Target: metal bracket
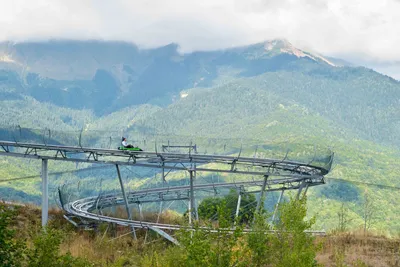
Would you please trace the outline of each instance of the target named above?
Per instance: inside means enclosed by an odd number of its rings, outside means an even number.
[[[90,160],[91,157],[93,157],[93,160],[98,161],[98,157],[97,153],[93,152],[89,152],[89,154],[87,158],[87,160]]]
[[[10,152],[9,148],[10,147],[6,146],[1,145],[2,149],[6,152]]]
[[[62,158],[67,158],[66,153],[66,152],[61,150],[57,150],[55,157],[57,158],[59,154],[60,154]]]
[[[37,149],[35,148],[27,148],[25,152],[25,155],[30,155],[34,150],[34,155],[37,155]]]
[[[232,161],[231,166],[231,171],[234,171],[235,170],[236,162],[239,160],[236,158]]]
[[[128,161],[129,163],[132,158],[132,163],[136,163],[136,157],[134,155],[130,155],[128,159]]]

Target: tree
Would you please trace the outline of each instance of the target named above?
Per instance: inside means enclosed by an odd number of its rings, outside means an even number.
[[[12,207],[8,206],[3,203],[0,203],[0,266],[8,267],[15,266],[20,266],[23,259],[23,254],[25,247],[24,243],[15,239],[15,230],[11,228],[11,223],[16,220],[17,214],[17,207]]]
[[[291,197],[289,201],[281,204],[278,209],[279,215],[279,219],[274,226],[275,233],[273,236],[271,243],[273,254],[273,266],[295,266],[299,267],[304,266],[315,266],[316,264],[315,259],[318,248],[314,241],[314,237],[305,231],[312,229],[311,228],[315,222],[315,217],[308,220],[305,219],[307,210],[306,203],[306,197],[298,199]]]
[[[253,266],[266,266],[271,263],[271,260],[273,253],[271,249],[271,244],[272,236],[269,231],[271,227],[267,222],[267,218],[266,214],[256,214],[254,223],[252,227],[252,231],[247,236],[247,245],[251,252],[251,260],[246,264]]]
[[[242,225],[238,224],[232,228],[231,211],[223,199],[217,207],[218,225],[205,220],[205,225],[196,222],[193,229],[181,229],[178,233],[177,238],[181,246],[168,247],[162,254],[154,251],[145,256],[140,264],[144,266],[234,266],[242,267],[246,266],[296,266],[300,267],[317,266],[315,258],[318,247],[315,243],[314,237],[306,231],[311,229],[316,219],[306,220],[306,198],[299,200],[291,197],[290,201],[282,203],[279,208],[278,222],[273,227],[273,232],[268,222],[268,213],[256,214],[254,223],[250,232],[246,234]]]
[[[352,220],[353,219],[349,218],[348,212],[348,208],[346,207],[345,203],[342,203],[339,210],[337,214],[338,216],[338,224],[337,229],[339,232],[343,232],[347,230],[348,225]]]
[[[64,232],[50,228],[46,228],[41,230],[41,232],[37,233],[33,240],[33,248],[28,251],[29,267],[40,267],[45,266],[64,267],[75,266],[73,267],[88,266],[93,265],[83,259],[77,257],[73,257],[69,252],[63,255],[60,254],[60,246],[63,239]]]
[[[178,239],[182,246],[182,255],[184,255],[183,261],[178,264],[179,260],[175,259],[173,266],[231,266],[231,260],[236,252],[233,248],[243,233],[243,229],[239,226],[234,229],[233,232],[226,230],[232,226],[230,210],[227,205],[227,204],[223,198],[216,207],[216,214],[218,218],[218,224],[215,228],[209,221],[207,224],[207,228],[202,228],[197,222],[194,226],[194,231],[188,231],[184,229],[178,233]],[[210,199],[211,202],[214,199]]]
[[[363,218],[364,222],[363,226],[364,234],[365,235],[367,231],[371,226],[372,225],[376,210],[376,209],[367,189],[366,189],[364,193],[363,210]]]
[[[199,218],[207,220],[218,220],[218,214],[217,210],[220,205],[224,202],[229,213],[230,221],[233,222],[235,221],[235,216],[239,195],[237,191],[231,190],[227,195],[222,198],[220,197],[215,197],[207,198],[203,199],[198,208]],[[256,198],[254,194],[242,194],[241,199],[238,220],[239,223],[248,223],[252,221],[254,215]],[[264,210],[262,207],[262,213]]]
[[[218,219],[216,215],[217,213],[217,209],[221,204],[223,199],[218,197],[209,197],[211,198],[206,198],[202,200],[198,208],[198,213],[200,218],[203,219],[210,220],[214,220]]]

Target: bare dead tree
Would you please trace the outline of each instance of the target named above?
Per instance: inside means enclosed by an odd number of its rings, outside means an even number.
[[[364,235],[366,234],[367,230],[369,230],[373,222],[375,216],[376,210],[376,208],[371,198],[370,194],[367,189],[366,189],[364,193],[363,210],[363,217],[364,223],[363,227],[364,231]]]
[[[349,216],[348,209],[348,207],[344,204],[346,203],[342,203],[340,208],[337,214],[338,214],[338,225],[337,230],[341,232],[347,231],[346,230],[349,224],[352,220]]]

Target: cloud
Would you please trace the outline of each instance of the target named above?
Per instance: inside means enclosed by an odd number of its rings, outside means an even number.
[[[297,46],[330,55],[358,53],[365,54],[376,60],[400,60],[400,17],[397,13],[400,8],[400,1],[392,0],[373,1],[369,0],[206,0],[199,1],[183,0],[66,0],[24,0],[0,0],[0,40],[38,40],[54,38],[122,40],[133,42],[143,47],[154,47],[173,42],[180,44],[182,51],[219,49],[228,47],[248,44],[274,38],[286,38]]]

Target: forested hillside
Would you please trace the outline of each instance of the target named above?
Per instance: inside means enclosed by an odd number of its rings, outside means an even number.
[[[256,140],[261,144],[306,143],[329,147],[335,152],[335,164],[327,185],[309,191],[309,212],[319,214],[317,226],[323,228],[334,228],[337,222],[337,213],[343,202],[349,210],[352,227],[362,225],[362,206],[366,194],[370,195],[376,207],[374,228],[395,232],[399,230],[400,213],[397,209],[400,199],[396,190],[364,184],[369,183],[399,187],[400,158],[400,82],[363,67],[338,66],[333,63],[341,60],[329,59],[297,49],[285,40],[274,40],[255,45],[218,51],[180,54],[175,44],[155,49],[143,50],[127,43],[107,42],[52,41],[45,43],[3,43],[0,47],[0,124],[3,129],[18,125],[26,128],[53,129],[75,133],[82,131],[119,139],[123,134],[134,141],[148,135],[222,138],[244,143]],[[37,201],[39,185],[33,180],[21,181],[0,184],[0,193],[2,198]],[[1,162],[3,179],[38,173],[39,166],[34,162],[3,158]],[[57,184],[81,177],[70,174],[57,178]],[[52,166],[56,170],[68,170],[72,165]],[[144,180],[152,180],[145,172],[139,175]],[[90,172],[89,177],[93,178],[98,174]],[[110,173],[100,172],[103,178]],[[358,183],[348,183],[341,180],[349,180]],[[137,180],[131,184],[141,185]]]

